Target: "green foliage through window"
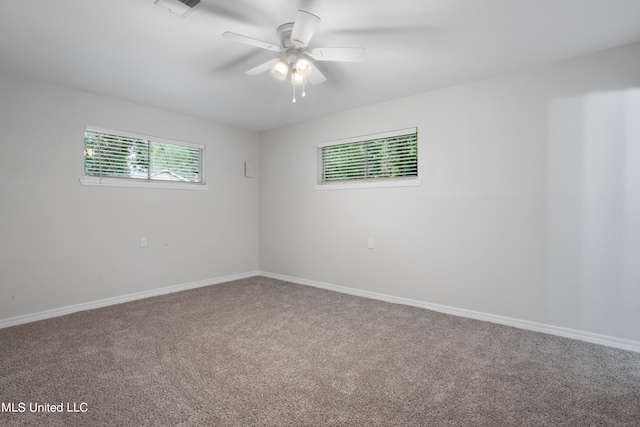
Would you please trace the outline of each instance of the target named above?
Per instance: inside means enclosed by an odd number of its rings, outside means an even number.
[[[412,129],[410,133],[399,132],[401,134],[392,133],[393,135],[370,139],[345,143],[330,144],[319,147],[321,164],[320,165],[321,170],[319,180],[321,184],[357,180],[368,180],[406,178],[414,178],[418,176],[417,135],[417,130]]]
[[[202,148],[176,143],[159,142],[139,137],[119,135],[98,130],[86,129],[84,136],[84,166],[85,176],[185,182],[202,183]]]

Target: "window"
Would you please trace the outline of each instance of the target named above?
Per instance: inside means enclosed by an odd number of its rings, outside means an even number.
[[[192,187],[204,184],[203,169],[203,156],[204,146],[200,145],[134,134],[95,128],[86,128],[84,134],[84,178],[80,180],[83,184],[94,185],[104,184],[108,185],[143,186],[169,187],[177,184],[188,185]]]
[[[327,188],[334,184],[348,184],[349,187],[374,186],[420,185],[418,177],[417,128],[411,128],[326,143],[318,145],[318,188]]]

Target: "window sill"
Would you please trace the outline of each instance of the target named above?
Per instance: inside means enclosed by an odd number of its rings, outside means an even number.
[[[131,179],[105,178],[88,177],[83,177],[79,179],[81,185],[92,186],[128,187],[133,188],[146,188],[169,189],[192,190],[208,190],[209,186],[205,184],[165,181],[154,181]]]
[[[375,188],[402,187],[420,186],[422,183],[422,179],[419,178],[415,179],[382,180],[377,180],[358,182],[337,183],[325,184],[315,184],[315,190],[335,190],[352,189]]]

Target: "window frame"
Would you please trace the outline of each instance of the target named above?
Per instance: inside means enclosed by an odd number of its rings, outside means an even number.
[[[368,178],[338,181],[322,181],[323,170],[324,170],[322,149],[329,146],[352,144],[410,134],[416,134],[416,144],[418,144],[418,131],[417,127],[413,127],[389,131],[352,137],[325,142],[317,144],[317,173],[315,189],[320,190],[354,189],[363,188],[376,188],[399,187],[419,186],[423,183],[420,177],[420,168],[418,167],[418,176],[397,177]],[[415,162],[419,163],[419,149]]]
[[[81,185],[92,186],[102,186],[123,187],[146,188],[180,189],[199,190],[208,190],[209,186],[206,182],[205,171],[205,161],[206,145],[179,140],[136,133],[86,125],[83,134],[83,147],[85,143],[84,132],[88,131],[101,133],[165,144],[195,148],[200,150],[200,172],[201,182],[174,181],[157,179],[151,179],[124,177],[112,177],[106,176],[86,175],[85,170],[85,158],[83,154],[83,171],[82,176],[79,180]]]

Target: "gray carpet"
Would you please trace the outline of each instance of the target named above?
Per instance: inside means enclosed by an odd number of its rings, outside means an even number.
[[[640,425],[640,354],[454,316],[322,290],[261,277],[257,277],[73,314],[0,330],[0,391],[4,412],[0,414],[0,425],[247,426],[255,425],[294,426],[348,425],[353,426],[428,426]],[[58,408],[62,402],[63,412],[30,412],[37,404]],[[7,412],[11,403],[15,412]]]

